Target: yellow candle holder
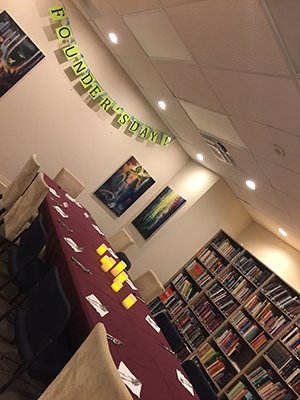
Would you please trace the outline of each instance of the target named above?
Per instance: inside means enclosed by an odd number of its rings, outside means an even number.
[[[107,256],[102,257],[100,261],[101,263],[101,268],[104,272],[108,272],[116,263],[116,261],[112,258],[106,255]]]
[[[96,251],[100,256],[104,254],[108,249],[106,245],[104,243],[100,245],[96,250]]]
[[[119,280],[114,280],[112,284],[111,283],[111,287],[114,292],[118,292],[122,289],[123,285],[122,282],[118,281]]]
[[[118,281],[121,283],[124,283],[128,278],[128,276],[125,271],[123,271],[118,275],[117,274],[116,278],[114,278],[113,282]]]
[[[126,263],[124,261],[120,261],[114,268],[110,271],[113,276],[115,277],[121,273],[126,267]]]
[[[136,297],[133,294],[129,294],[122,302],[123,307],[128,310],[129,309],[134,305],[137,301]]]

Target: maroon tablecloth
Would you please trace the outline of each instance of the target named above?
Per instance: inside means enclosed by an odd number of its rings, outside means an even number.
[[[144,318],[150,313],[145,304],[139,301],[129,310],[124,309],[120,302],[130,293],[136,292],[126,283],[119,293],[114,293],[110,287],[113,278],[110,273],[104,273],[100,268],[99,256],[95,250],[102,243],[109,245],[104,235],[102,235],[93,227],[96,223],[85,208],[79,206],[67,198],[64,191],[49,178],[45,176],[48,185],[55,190],[59,198],[50,192],[41,207],[44,222],[48,235],[46,254],[46,258],[49,265],[58,267],[63,287],[72,309],[72,314],[68,329],[71,340],[77,348],[85,339],[96,323],[101,322],[105,325],[107,332],[121,340],[125,345],[119,346],[109,343],[111,353],[117,367],[122,360],[135,376],[142,381],[141,400],[190,400],[198,398],[196,394],[192,396],[177,379],[176,369],[183,371],[177,358],[162,347],[161,343],[169,347],[162,333],[157,333]],[[109,313],[102,318],[88,302],[85,297],[93,293],[108,309]],[[79,246],[83,248],[83,252],[77,253],[68,244],[63,237],[69,237]],[[91,275],[84,271],[71,260],[72,255],[93,273]],[[69,217],[64,219],[57,211],[54,206],[59,206]],[[57,220],[61,221],[74,232],[71,232]],[[63,203],[67,203],[68,207],[64,208]]]

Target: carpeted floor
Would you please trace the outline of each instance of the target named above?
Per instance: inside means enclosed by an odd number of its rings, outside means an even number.
[[[0,394],[0,400],[36,400],[43,391],[43,386],[38,382],[33,380],[25,373],[22,380],[18,380],[8,389],[4,393]],[[13,372],[17,367],[18,365],[1,357],[1,355],[7,356],[17,361],[19,360],[17,348],[0,337],[0,386],[1,386],[9,379],[13,376]],[[13,340],[14,334],[13,324],[6,320],[0,321],[0,335]],[[0,255],[0,284],[5,280],[5,276],[2,274],[6,272],[5,255]],[[7,289],[0,293],[12,298],[17,293],[12,284]],[[0,297],[0,316],[9,308],[9,303]]]

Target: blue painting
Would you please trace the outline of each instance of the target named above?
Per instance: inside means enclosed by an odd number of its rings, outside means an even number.
[[[124,163],[113,175],[94,192],[94,195],[112,211],[115,215],[120,216],[147,190],[155,183],[155,181],[138,161],[132,156],[129,160]]]

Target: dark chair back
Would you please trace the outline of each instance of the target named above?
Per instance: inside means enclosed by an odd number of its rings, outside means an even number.
[[[129,259],[125,253],[123,252],[116,252],[116,254],[120,260],[124,262],[126,265],[125,271],[126,269],[126,271],[130,270],[132,264],[131,263]]]
[[[36,258],[46,243],[47,238],[47,234],[43,225],[42,219],[42,215],[40,213],[34,220],[31,224],[22,234],[20,240],[18,254],[19,260],[24,268],[27,264],[31,261]]]
[[[171,348],[175,353],[179,353],[185,346],[183,339],[179,333],[177,329],[172,323],[169,318],[166,312],[167,311],[162,311],[157,314],[154,317],[155,320],[169,344]]]
[[[57,268],[53,266],[44,277],[36,288],[32,292],[28,299],[29,305],[28,310],[18,310],[15,317],[15,328],[16,340],[20,356],[23,363],[27,363],[36,358],[41,357],[31,367],[29,370],[30,375],[43,380],[52,379],[57,374],[67,361],[66,349],[61,347],[62,339],[61,341],[62,334],[69,320],[71,313],[71,308],[62,288]],[[55,343],[59,343],[59,349],[55,349]],[[51,352],[47,351],[49,344],[51,347]],[[40,360],[46,355],[47,360]]]
[[[195,390],[201,400],[217,400],[217,396],[216,394],[205,377],[199,366],[192,360],[188,360],[184,362],[183,361],[182,366]]]

